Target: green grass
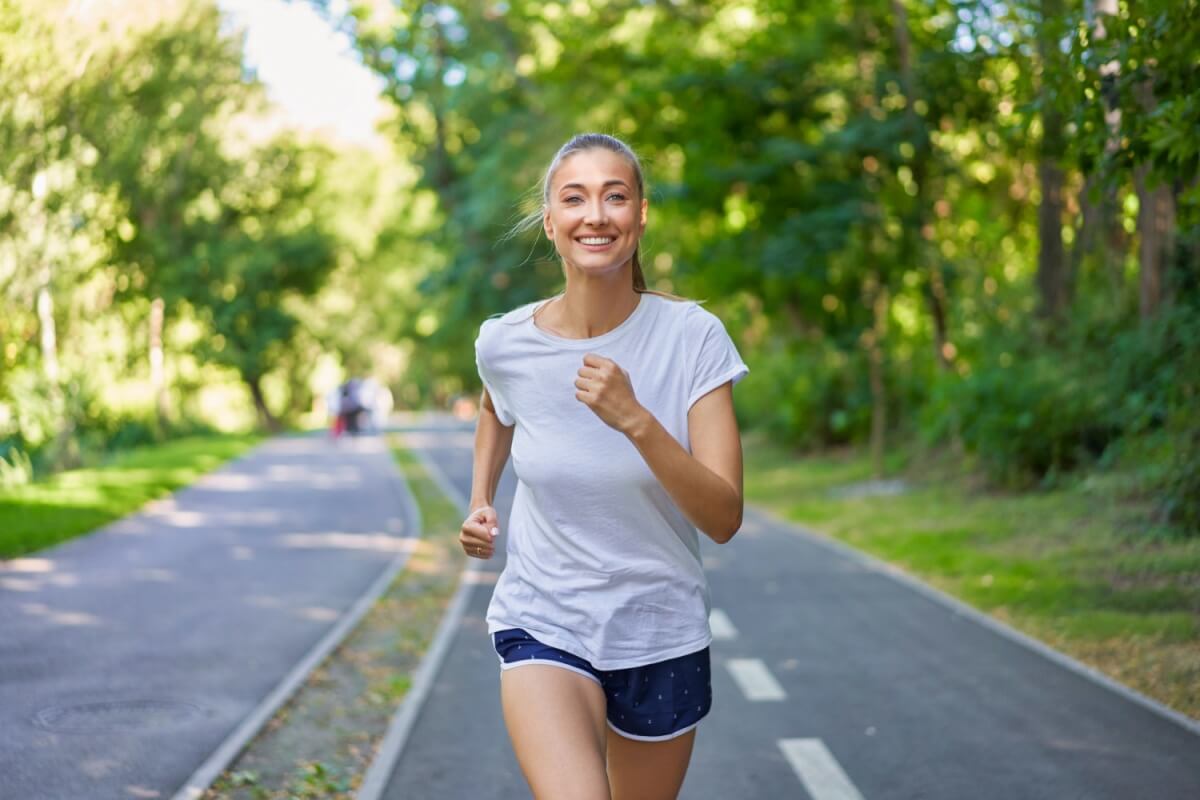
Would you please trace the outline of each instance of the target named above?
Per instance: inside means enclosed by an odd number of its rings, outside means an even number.
[[[957,597],[1193,716],[1200,716],[1200,541],[1166,537],[1148,522],[1148,511],[1112,492],[1103,481],[1083,481],[1051,491],[1012,494],[982,491],[970,477],[955,474],[947,465],[911,466],[901,473],[902,456],[892,460],[889,477],[906,477],[913,489],[896,497],[834,498],[830,489],[870,478],[870,461],[861,453],[801,456],[753,434],[746,438],[746,500],[897,565]]]
[[[0,489],[0,558],[10,558],[30,553],[83,534],[138,510],[144,504],[190,483],[258,442],[257,435],[239,436],[205,436],[189,437],[124,452],[95,467],[62,472],[30,485]]]

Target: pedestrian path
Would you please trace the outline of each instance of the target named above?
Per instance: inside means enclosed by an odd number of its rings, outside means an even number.
[[[0,797],[24,800],[168,798],[280,688],[380,576],[404,558],[415,534],[411,501],[383,440],[370,438],[331,441],[322,435],[277,438],[185,489],[95,533],[35,555],[0,565]]]
[[[747,798],[997,800],[1200,798],[1200,738],[1194,725],[1180,722],[983,622],[972,612],[896,576],[891,569],[751,509],[741,532],[729,545],[701,547],[713,595],[713,712],[699,729],[694,757],[681,797],[687,800]],[[529,797],[504,730],[499,701],[499,671],[485,631],[484,614],[500,561],[488,562],[449,643],[446,657],[379,797],[394,800],[415,797]],[[470,430],[442,420],[428,433],[408,436],[440,469],[461,498],[470,492]],[[513,484],[507,472],[496,502],[504,525]]]
[[[377,753],[377,760],[386,760],[391,772],[376,779],[374,764],[364,785],[368,791],[359,795],[360,799],[446,797],[477,797],[492,800],[529,800],[529,791],[515,762],[500,715],[497,658],[488,645],[484,615],[493,584],[504,562],[501,547],[497,556],[486,562],[477,562],[468,582],[469,590],[460,616],[446,620],[450,625],[448,645],[419,708],[399,711],[398,718],[415,712],[415,724],[404,738],[400,752]],[[409,420],[403,444],[418,453],[458,506],[464,505],[470,490],[472,426],[443,415],[432,415]],[[511,471],[504,472],[495,504],[505,526],[514,485]]]

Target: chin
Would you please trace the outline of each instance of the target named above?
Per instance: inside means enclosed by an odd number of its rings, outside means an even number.
[[[619,271],[632,259],[632,253],[615,258],[606,254],[583,253],[572,262],[577,268],[590,273],[603,273]]]

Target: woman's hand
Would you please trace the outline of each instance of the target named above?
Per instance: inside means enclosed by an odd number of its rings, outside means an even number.
[[[499,533],[497,512],[491,505],[485,505],[474,510],[462,524],[459,539],[465,553],[469,556],[485,560],[491,558],[494,553],[494,543]]]
[[[588,353],[584,358],[584,366],[579,370],[575,384],[577,389],[576,399],[584,403],[605,423],[619,432],[627,434],[644,419],[647,412],[636,399],[628,373],[612,360]]]

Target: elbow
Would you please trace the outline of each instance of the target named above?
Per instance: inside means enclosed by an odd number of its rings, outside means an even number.
[[[733,517],[720,526],[715,526],[714,529],[706,532],[712,540],[718,544],[725,544],[729,542],[740,529],[743,519],[743,508],[740,502]]]

